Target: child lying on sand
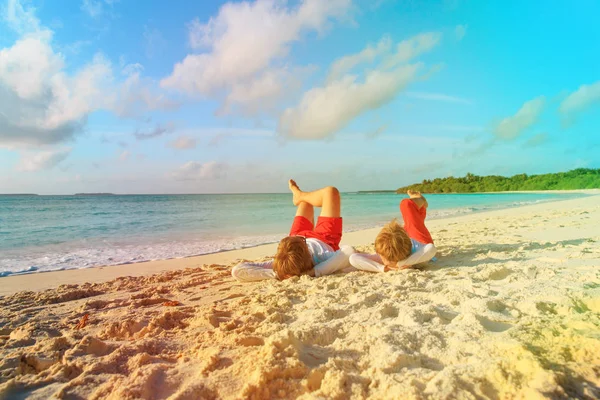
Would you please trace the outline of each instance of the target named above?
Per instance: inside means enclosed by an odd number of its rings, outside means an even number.
[[[350,262],[353,267],[361,270],[373,272],[385,272],[391,270],[408,268],[413,265],[429,261],[436,255],[436,249],[431,236],[425,224],[427,201],[419,192],[408,191],[409,198],[401,201],[400,208],[404,221],[404,229],[394,220],[386,225],[377,236],[375,242],[375,250],[377,254],[354,254],[350,256]]]
[[[297,206],[297,211],[288,237],[281,239],[274,260],[258,263],[243,262],[232,268],[232,276],[241,281],[254,281],[266,279],[278,279],[282,280],[293,276],[308,275],[316,277],[331,274],[339,270],[350,266],[349,256],[355,252],[351,246],[338,247],[342,237],[341,201],[339,191],[334,187],[327,187],[311,192],[304,192],[300,190],[295,181],[289,180],[289,187],[293,195],[293,204]],[[314,207],[323,207],[315,227],[314,225]]]

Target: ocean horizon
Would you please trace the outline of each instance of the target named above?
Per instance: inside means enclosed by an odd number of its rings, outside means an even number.
[[[36,272],[85,268],[108,265],[120,265],[146,261],[188,257],[256,246],[276,242],[287,234],[295,212],[290,193],[263,193],[237,194],[180,194],[176,195],[130,194],[43,195],[0,195],[0,276]],[[427,194],[429,201],[428,218],[433,219],[584,196],[580,193],[501,193]],[[398,204],[405,196],[391,191],[342,192],[342,215],[344,219],[344,233],[379,226],[395,217],[401,220]]]

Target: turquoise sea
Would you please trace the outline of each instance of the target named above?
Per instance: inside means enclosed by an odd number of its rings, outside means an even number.
[[[92,267],[102,265],[115,265],[151,260],[184,257],[253,246],[277,241],[287,233],[296,209],[291,203],[291,194],[225,194],[221,195],[117,195],[95,196],[0,196],[0,276],[18,273]],[[544,194],[497,194],[428,195],[429,205],[429,219],[583,196],[579,194]],[[395,217],[400,218],[398,204],[404,196],[391,193],[342,193],[342,211],[345,232],[377,226]]]

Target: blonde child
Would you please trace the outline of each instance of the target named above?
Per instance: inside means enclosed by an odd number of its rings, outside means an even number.
[[[244,262],[237,265],[232,269],[232,276],[241,281],[254,281],[266,279],[286,279],[293,276],[308,275],[316,277],[331,274],[339,270],[350,266],[349,256],[355,252],[351,246],[339,246],[342,236],[341,199],[337,188],[330,186],[311,192],[301,191],[294,180],[290,180],[288,184],[293,196],[293,204],[298,208],[288,237],[281,240],[278,246],[277,252],[273,260],[260,263],[254,263]],[[321,207],[321,212],[316,225],[314,225],[314,207]]]
[[[375,241],[375,248],[376,254],[362,254],[358,253],[350,255],[350,262],[353,267],[361,270],[373,272],[385,272],[391,270],[402,269],[431,260],[436,255],[436,249],[431,236],[425,225],[427,201],[420,192],[408,191],[409,199],[401,200],[400,209],[404,222],[403,228],[394,220],[382,228]]]

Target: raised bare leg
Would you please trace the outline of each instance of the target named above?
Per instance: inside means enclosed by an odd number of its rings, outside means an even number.
[[[408,192],[410,199],[403,199],[400,203],[400,211],[404,221],[404,228],[410,238],[425,244],[434,243],[430,233],[425,225],[425,221],[427,214],[427,200],[418,192],[412,192]]]
[[[428,208],[428,203],[427,201],[422,195],[419,191],[415,191],[409,190],[408,189],[407,194],[409,197],[415,204],[419,209],[422,207]]]
[[[301,202],[297,205],[297,209],[296,216],[301,216],[309,220],[313,225],[314,227],[314,207],[310,204],[306,202]]]
[[[320,207],[322,208],[320,216],[327,217],[341,217],[341,203],[340,194],[337,188],[330,186],[326,187],[310,192],[305,192],[300,189],[294,180],[289,179],[289,187],[293,195],[293,201],[294,205],[298,205],[303,202],[307,203],[315,207]]]

